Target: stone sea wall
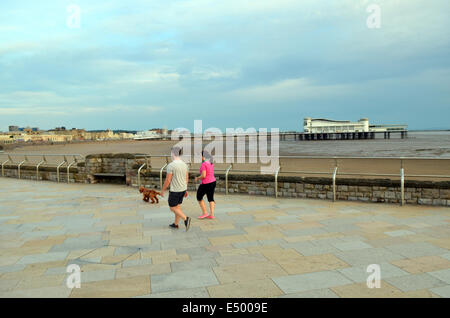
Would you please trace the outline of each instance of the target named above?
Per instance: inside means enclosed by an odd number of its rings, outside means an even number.
[[[401,203],[401,190],[399,182],[381,179],[382,180],[337,179],[336,184],[336,200],[388,203]],[[278,197],[324,199],[333,200],[332,178],[314,178],[288,177],[278,176]],[[450,182],[405,182],[404,198],[406,204],[415,204],[445,206],[450,206]],[[238,175],[228,175],[228,193],[274,196],[275,192],[274,176]],[[141,176],[141,184],[151,188],[160,188],[160,180],[159,173],[151,172],[143,172]],[[226,189],[224,174],[216,174],[217,182],[216,191],[224,193]],[[131,182],[133,186],[137,186],[137,176],[131,176]],[[195,186],[192,182],[189,190],[196,190]],[[199,174],[191,174],[191,178]]]
[[[85,161],[78,163],[70,168],[69,174],[70,182],[93,183],[103,182],[125,184],[132,186],[138,186],[138,168],[147,161],[140,159],[136,159],[134,154],[98,154],[86,156]],[[399,181],[384,179],[359,179],[337,178],[336,183],[336,200],[389,203],[401,204],[401,190]],[[278,179],[278,197],[285,197],[333,200],[332,178],[295,177],[280,175]],[[405,180],[404,198],[406,204],[434,205],[439,206],[450,206],[450,181],[438,182]],[[275,192],[274,176],[266,175],[249,175],[235,174],[231,172],[228,177],[228,189],[230,194],[240,194],[274,196]],[[160,189],[160,179],[159,170],[141,169],[140,183],[150,188]],[[56,167],[44,167],[39,168],[39,180],[57,181]],[[21,170],[21,179],[36,179],[36,170],[34,165],[22,165]],[[216,174],[217,182],[216,192],[221,193],[226,192],[225,174]],[[18,177],[17,165],[5,165],[4,169],[5,177]],[[198,171],[191,171],[189,190],[194,192],[197,186],[192,181],[194,177],[198,175]],[[60,182],[67,182],[67,169],[64,165],[60,171]],[[166,175],[163,171],[163,181]]]

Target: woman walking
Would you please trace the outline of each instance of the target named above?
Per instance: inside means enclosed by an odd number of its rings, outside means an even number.
[[[198,218],[200,219],[206,218],[210,219],[214,219],[214,207],[215,209],[214,193],[216,185],[216,180],[214,174],[214,170],[213,159],[211,155],[206,151],[202,151],[202,162],[200,170],[201,175],[195,178],[195,183],[197,180],[201,180],[201,183],[197,191],[197,199],[202,210],[203,215]],[[205,193],[209,202],[210,214],[208,215],[205,203],[203,200]]]

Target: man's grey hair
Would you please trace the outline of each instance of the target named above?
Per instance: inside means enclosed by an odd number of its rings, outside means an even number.
[[[178,147],[173,147],[171,150],[171,154],[175,157],[180,157],[182,154],[182,148]]]

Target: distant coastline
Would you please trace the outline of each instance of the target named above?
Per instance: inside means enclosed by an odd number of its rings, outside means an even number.
[[[431,132],[450,131],[450,129],[429,129],[415,130],[411,130],[411,129],[407,131],[412,132]]]

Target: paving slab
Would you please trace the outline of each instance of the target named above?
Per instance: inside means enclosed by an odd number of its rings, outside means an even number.
[[[445,282],[429,274],[425,273],[421,274],[408,275],[395,277],[386,278],[385,281],[401,290],[405,292],[413,291],[423,289],[431,289],[437,287],[442,287],[446,285]]]
[[[143,276],[150,275],[170,273],[171,272],[171,268],[169,263],[162,264],[140,265],[125,267],[116,269],[115,276],[116,279],[127,278],[139,276]]]
[[[385,232],[386,235],[394,237],[400,236],[413,235],[416,233],[411,231],[405,230],[397,230],[395,231],[391,231]]]
[[[87,283],[82,283],[81,288],[73,288],[70,297],[75,298],[95,298],[99,297],[110,298],[115,298],[132,297],[146,295],[151,292],[150,285],[150,276],[135,276],[135,277],[115,279],[116,280],[106,280]]]
[[[393,264],[407,272],[413,274],[431,272],[440,270],[449,269],[450,267],[450,261],[442,257],[438,256],[424,256],[426,257],[421,257],[394,261],[390,262]]]
[[[12,298],[67,298],[71,294],[72,290],[64,286],[54,286],[52,287],[45,287],[28,289],[24,289],[9,291],[5,293],[0,293],[0,298],[5,298],[3,297]]]
[[[210,297],[208,292],[206,288],[204,287],[198,287],[200,288],[195,288],[179,290],[172,291],[168,292],[156,293],[152,293],[147,295],[141,296],[136,296],[136,298],[208,298]]]
[[[354,266],[376,264],[393,261],[406,258],[406,257],[400,254],[398,249],[396,252],[391,251],[386,248],[365,248],[367,249],[353,250],[349,251],[345,251],[334,253],[335,256],[349,264]]]
[[[350,267],[336,270],[356,283],[366,282],[369,276],[372,275],[373,271],[367,272],[368,266],[354,266]],[[380,278],[383,279],[391,277],[394,277],[407,275],[409,273],[389,263],[379,263],[380,269]]]
[[[200,268],[211,268],[215,266],[218,266],[217,260],[213,258],[199,258],[201,259],[197,259],[183,262],[174,262],[170,263],[171,268],[173,272],[178,271],[183,271],[194,270]]]
[[[432,288],[430,290],[431,292],[444,298],[450,298],[450,285],[445,285],[447,286]]]
[[[339,296],[330,289],[316,289],[318,290],[313,290],[304,292],[287,294],[280,296],[280,298],[339,298]]]
[[[345,242],[332,244],[333,246],[342,251],[357,250],[369,248],[372,248],[372,246],[364,242],[360,241],[353,241],[351,242]]]
[[[401,290],[381,279],[380,284],[380,288],[369,288],[366,283],[358,283],[350,284],[339,286],[331,287],[332,291],[342,298],[397,298],[402,297],[403,294]]]
[[[426,256],[439,255],[448,252],[448,250],[436,246],[427,242],[414,242],[410,243],[391,245],[385,248],[389,250],[399,254],[407,258],[412,258]]]
[[[436,271],[429,272],[428,274],[438,279],[447,283],[448,284],[450,284],[450,268],[445,269]]]
[[[282,295],[283,293],[274,282],[270,279],[260,279],[262,280],[248,281],[238,282],[234,283],[211,286],[207,288],[209,293],[211,297],[216,298],[261,298],[276,297]]]
[[[200,269],[181,271],[174,272],[166,274],[156,275],[151,275],[151,288],[152,292],[158,293],[193,288],[210,286],[219,284],[219,283],[212,269],[200,268]]]
[[[324,271],[320,272],[310,273],[305,274],[284,276],[285,277],[276,277],[272,279],[277,285],[285,294],[289,294],[302,292],[312,290],[320,289],[324,289],[336,286],[347,285],[353,282],[347,278],[343,275],[335,271]]]
[[[218,279],[222,284],[239,282],[257,280],[266,278],[277,277],[283,275],[287,275],[287,273],[280,265],[273,262],[263,261],[265,262],[257,262],[215,267],[213,269]]]
[[[69,252],[52,252],[54,253],[35,254],[31,255],[27,255],[21,258],[17,263],[18,264],[26,264],[41,263],[45,262],[63,260],[67,257],[68,253]]]

